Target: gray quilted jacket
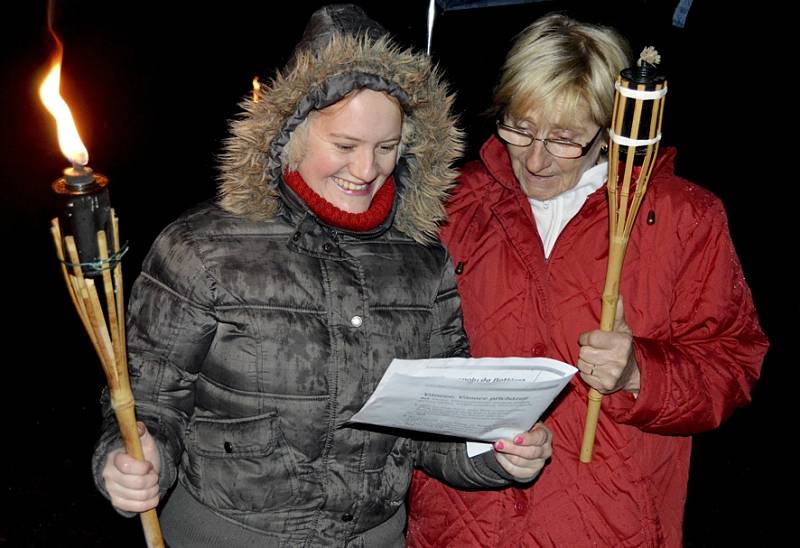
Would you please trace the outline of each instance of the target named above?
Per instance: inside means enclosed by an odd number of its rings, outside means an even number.
[[[460,152],[460,136],[449,113],[451,98],[427,58],[402,50],[367,27],[354,37],[334,12],[318,12],[288,68],[275,77],[258,102],[245,101],[243,115],[233,123],[221,168],[220,199],[187,212],[158,236],[132,292],[129,313],[129,362],[138,415],[156,439],[162,456],[161,486],[164,494],[178,481],[161,515],[165,537],[171,546],[403,546],[404,501],[414,465],[454,485],[469,488],[503,486],[509,481],[491,455],[469,460],[461,443],[409,438],[397,432],[346,424],[371,394],[392,358],[422,358],[466,355],[467,349],[453,273],[446,251],[435,241],[436,227],[443,217],[442,202],[455,177],[450,165]],[[293,128],[313,110],[335,102],[350,91],[364,86],[397,96],[405,112],[402,154],[394,176],[399,190],[393,213],[383,225],[367,233],[350,233],[322,224],[282,182],[281,152]],[[96,481],[107,453],[120,441],[107,403],[104,432],[95,452]],[[322,44],[313,24],[333,28]]]

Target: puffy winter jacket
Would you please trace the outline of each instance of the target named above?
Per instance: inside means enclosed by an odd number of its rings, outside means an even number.
[[[161,516],[166,539],[171,545],[212,546],[403,546],[404,501],[414,465],[450,482],[468,487],[505,485],[509,481],[492,456],[468,459],[463,444],[411,440],[385,430],[348,426],[348,419],[364,404],[393,358],[422,358],[464,355],[467,351],[452,267],[443,246],[431,242],[444,212],[442,201],[455,176],[449,165],[460,152],[459,136],[449,112],[450,98],[426,57],[399,49],[385,38],[336,31],[353,13],[321,11],[323,30],[313,25],[287,70],[276,77],[257,102],[245,101],[245,113],[234,123],[222,166],[221,200],[189,211],[158,236],[132,292],[129,315],[129,362],[138,415],[156,439],[162,457],[161,492],[178,482]],[[381,226],[368,232],[348,232],[323,224],[283,182],[281,153],[292,131],[312,110],[333,104],[353,90],[367,87],[396,96],[413,131],[404,137],[402,156],[394,175],[398,190],[393,212]],[[96,482],[107,454],[120,440],[107,405],[105,431],[95,453]]]
[[[621,284],[626,320],[633,330],[635,355],[642,376],[638,400],[624,390],[604,398],[592,463],[580,464],[578,460],[586,411],[587,387],[577,376],[550,409],[546,423],[554,432],[553,457],[531,488],[479,493],[453,489],[418,472],[412,486],[408,544],[413,547],[518,546],[550,546],[577,548],[587,546],[680,546],[692,434],[714,428],[737,407],[747,403],[767,347],[730,238],[722,204],[712,194],[672,174],[674,151],[662,151],[638,216],[626,255]],[[467,164],[448,209],[449,217],[442,236],[461,274],[456,279],[463,303],[466,328],[473,356],[548,356],[575,364],[579,358],[579,334],[598,328],[608,252],[608,207],[604,188],[594,192],[562,232],[546,260],[530,206],[514,176],[504,145],[492,137],[481,150],[481,161]]]

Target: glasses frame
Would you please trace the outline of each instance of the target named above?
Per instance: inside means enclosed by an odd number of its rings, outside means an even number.
[[[600,127],[590,141],[585,146],[573,141],[558,139],[538,138],[513,126],[508,125],[500,120],[496,120],[498,138],[508,145],[522,147],[527,147],[537,141],[542,142],[544,149],[552,156],[564,159],[577,159],[587,155],[594,143],[604,128]],[[580,155],[576,156],[564,156],[556,154],[549,150],[548,143],[556,143],[569,145],[573,145],[581,149]],[[509,142],[500,135],[501,128],[531,140],[526,144],[521,144]]]

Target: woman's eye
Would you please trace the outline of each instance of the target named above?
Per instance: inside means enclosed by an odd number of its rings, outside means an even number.
[[[576,142],[571,138],[572,136],[568,134],[564,135],[554,135],[549,137],[550,141],[556,142],[564,144],[573,144]]]
[[[349,144],[343,144],[337,143],[335,145],[338,150],[346,152],[349,152],[355,149],[355,145]]]
[[[398,144],[397,143],[393,143],[393,144],[380,145],[379,147],[379,151],[385,153],[389,153],[394,152],[397,148]]]

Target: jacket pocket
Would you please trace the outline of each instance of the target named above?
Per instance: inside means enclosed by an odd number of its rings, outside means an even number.
[[[380,466],[365,469],[364,476],[366,482],[363,497],[363,507],[360,518],[360,525],[366,529],[378,526],[397,511],[404,503],[411,480],[413,468],[413,460],[411,456],[411,447],[412,441],[406,438],[396,438],[392,449],[388,453],[384,452]]]
[[[203,502],[214,508],[257,512],[294,503],[298,493],[296,472],[290,450],[279,428],[277,413],[273,411],[259,416],[237,419],[224,419],[194,418],[190,424],[187,436],[188,475],[191,482],[196,487]]]

